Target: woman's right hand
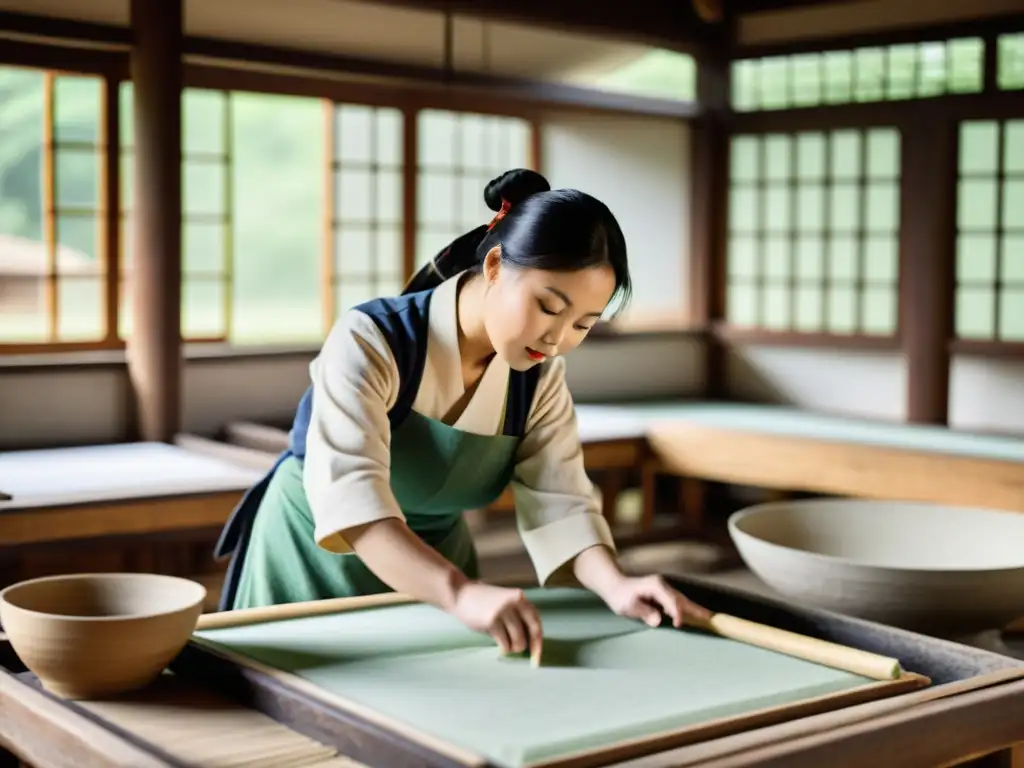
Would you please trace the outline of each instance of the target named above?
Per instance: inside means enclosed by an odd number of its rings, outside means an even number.
[[[542,624],[537,610],[526,598],[522,589],[500,587],[472,581],[460,586],[451,613],[470,629],[490,635],[505,653],[519,653],[529,650],[532,655],[539,655],[543,637]]]

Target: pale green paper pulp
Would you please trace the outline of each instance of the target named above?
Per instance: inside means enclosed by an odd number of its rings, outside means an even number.
[[[472,633],[447,614],[426,605],[399,605],[346,613],[199,632],[199,636],[278,669],[290,671],[339,696],[370,707],[384,715],[513,768],[680,727],[859,687],[872,680],[739,643],[695,632],[651,628],[616,616],[588,591],[564,589],[527,592],[540,611],[545,630],[545,651],[541,669],[533,668],[526,658],[503,657],[488,637]]]

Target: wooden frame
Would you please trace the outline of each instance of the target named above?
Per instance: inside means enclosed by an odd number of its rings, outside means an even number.
[[[224,92],[227,99],[233,91],[311,96],[322,99],[328,115],[344,98],[346,103],[379,108],[390,105],[402,111],[404,128],[402,168],[403,249],[403,282],[409,279],[415,269],[417,190],[417,116],[420,110],[436,105],[428,93],[410,101],[401,90],[389,93],[387,88],[348,85],[308,76],[263,76],[248,70],[232,70],[206,66],[185,66],[184,87]],[[104,269],[100,277],[105,283],[107,338],[94,342],[0,343],[0,354],[54,353],[89,350],[123,350],[126,343],[118,336],[123,274],[121,225],[130,219],[122,209],[120,198],[121,155],[117,90],[124,79],[120,76],[105,75],[101,115],[104,134],[103,147],[117,147],[117,151],[102,152],[101,175],[103,191],[99,213]],[[324,304],[325,331],[334,316],[333,223],[333,190],[328,182],[327,209],[324,216],[325,239],[321,273],[332,278],[321,290],[333,294]],[[207,283],[211,278],[224,283],[225,334],[230,332],[233,246],[228,236],[223,257],[225,261],[223,274],[197,274],[192,277]],[[489,113],[488,105],[465,99],[437,99],[455,111],[472,106],[474,112]],[[530,147],[535,161],[539,161],[539,126],[536,117],[526,117],[531,132]],[[228,338],[224,333],[205,337],[181,336],[184,344],[224,344]],[[89,58],[78,74],[96,76],[107,62],[90,62]],[[202,224],[212,221],[208,214],[183,215],[183,220],[193,219]],[[333,143],[332,122],[325,120],[323,141]],[[45,216],[52,241],[53,205],[46,205]],[[329,153],[324,175],[330,177],[335,169],[334,153]],[[522,113],[513,106],[492,114],[511,116]],[[47,172],[45,189],[52,196],[53,172]],[[45,67],[47,47],[35,46],[41,55],[36,57]],[[230,128],[230,106],[225,102],[225,132]],[[230,172],[225,182],[225,196],[232,195]],[[226,144],[226,161],[230,171],[231,149]],[[50,297],[51,316],[56,314],[56,302]],[[51,295],[56,293],[56,279],[50,279]],[[48,137],[44,143],[52,149],[53,143]],[[188,276],[183,274],[182,285],[188,284]],[[64,64],[59,54],[53,60]],[[53,149],[43,156],[49,160]]]
[[[539,117],[545,109],[556,108],[601,113],[669,115],[684,118],[695,113],[694,104],[644,97],[604,93],[596,90],[481,76],[451,78],[429,68],[399,67],[343,57],[299,53],[291,50],[188,37],[184,42],[183,87],[210,90],[257,92],[312,97],[331,102],[402,109],[406,124],[405,165],[403,196],[405,281],[411,276],[415,266],[417,190],[416,113],[429,108],[519,117],[531,123],[531,150],[535,164],[540,161]],[[99,24],[88,24],[0,11],[0,27],[16,34],[102,46],[93,48],[14,41],[0,55],[0,62],[103,77],[105,89],[115,95],[105,98],[103,146],[118,147],[118,152],[106,151],[101,177],[106,186],[100,218],[106,263],[107,338],[94,342],[0,343],[0,354],[57,353],[92,350],[124,350],[125,342],[119,338],[121,237],[119,110],[116,94],[120,83],[130,78],[126,49],[131,40],[125,29]],[[338,78],[339,73],[358,76],[377,73],[391,78],[390,82],[370,84]],[[231,242],[226,245],[225,310],[230,318]],[[226,343],[224,334],[198,338],[182,337],[184,343]],[[333,300],[325,303],[324,318],[333,310]]]
[[[934,684],[930,687],[730,735],[713,734],[698,743],[659,753],[652,763],[690,766],[711,764],[725,768],[761,766],[811,768],[826,764],[844,768],[876,763],[884,752],[895,750],[902,765],[949,765],[1000,750],[1009,758],[1009,746],[1024,739],[1024,664],[1009,658],[825,612],[783,604],[694,579],[671,579],[671,583],[705,606],[783,629],[880,654],[913,659]],[[348,716],[339,726],[326,706],[287,684],[209,653],[198,643],[192,643],[174,664],[185,690],[175,688],[170,700],[160,698],[163,688],[122,698],[123,706],[103,707],[86,702],[66,702],[40,689],[32,674],[25,672],[7,642],[0,642],[0,704],[8,716],[0,720],[0,743],[24,759],[58,768],[75,765],[87,758],[93,766],[182,766],[186,761],[175,751],[175,735],[159,727],[161,701],[172,706],[203,706],[219,742],[234,738],[226,727],[217,728],[221,714],[232,722],[254,709],[319,742],[344,740],[349,758],[370,755],[369,765],[452,765],[451,761],[430,762],[426,755],[389,731]],[[151,722],[145,733],[136,730],[131,712],[141,708],[140,718]],[[202,621],[219,620],[222,614],[211,614]],[[916,738],[922,732],[933,734],[929,739]],[[385,602],[404,598],[388,595]]]
[[[728,291],[738,284],[754,291],[757,317],[752,326],[724,325],[727,331],[790,338],[852,339],[854,344],[883,344],[899,334],[897,259],[891,278],[881,283],[893,299],[893,329],[887,332],[867,333],[862,302],[866,291],[874,285],[868,281],[864,246],[869,239],[885,235],[896,251],[899,231],[869,230],[867,189],[879,183],[899,188],[899,166],[893,171],[894,175],[872,176],[869,166],[870,140],[873,132],[885,130],[896,134],[897,146],[901,139],[898,126],[851,127],[836,125],[810,137],[822,139],[821,174],[813,178],[802,177],[798,164],[802,131],[750,132],[735,130],[730,134],[730,146],[739,141],[752,142],[757,154],[756,166],[751,179],[730,179],[729,191],[744,190],[754,193],[757,206],[756,221],[752,229],[734,227],[730,217],[729,240],[746,241],[758,251],[754,274],[741,277],[729,275],[724,279]],[[831,289],[838,285],[852,290],[853,331],[827,331]],[[798,323],[798,291],[800,287],[818,289],[820,330],[808,333],[792,330]],[[859,163],[845,178],[834,175],[833,146],[839,133],[855,133]],[[764,289],[771,285],[781,287],[785,294],[790,329],[780,330],[766,328]],[[809,281],[801,277],[798,250],[800,241],[819,239],[824,255],[817,280]],[[837,234],[853,246],[851,276],[834,280],[826,263],[835,250],[834,244]],[[835,203],[837,190],[852,189],[856,195],[853,226],[847,229],[837,229],[830,213]],[[804,188],[821,190],[821,224],[808,229],[796,213],[801,209],[800,193]],[[766,255],[768,244],[774,240],[784,244],[789,274],[787,280],[770,279]],[[788,167],[773,180],[771,175],[769,140],[784,138]],[[778,222],[769,213],[769,192],[773,189],[783,192],[788,208],[789,222]],[[728,265],[734,255],[730,250],[726,259]]]
[[[323,689],[296,674],[280,670],[200,636],[195,638],[173,667],[176,674],[231,685],[240,678],[253,687],[259,699],[267,701],[274,717],[285,716],[291,726],[302,731],[305,721],[320,720],[315,731],[306,734],[342,750],[352,758],[372,764],[399,764],[407,754],[432,766],[458,766],[464,768],[489,768],[496,765],[478,754],[394,720],[363,705]],[[910,672],[892,680],[877,680],[845,691],[808,698],[792,704],[770,706],[748,713],[665,731],[600,749],[586,749],[563,757],[531,762],[528,768],[580,768],[610,764],[713,739],[904,694],[930,685],[925,676]],[[200,618],[199,630],[370,609],[413,602],[401,595],[385,594],[219,613]]]
[[[758,329],[738,329],[721,322],[722,315],[710,317],[713,349],[719,351],[727,343],[824,348],[902,350],[908,360],[907,409],[909,422],[947,424],[949,373],[952,353],[1018,358],[1024,349],[1023,343],[956,339],[949,318],[955,305],[954,232],[945,224],[953,216],[950,206],[955,189],[955,157],[949,158],[945,129],[932,136],[931,126],[946,126],[962,120],[1020,116],[1019,92],[1001,90],[996,82],[997,44],[1000,34],[1024,29],[1024,17],[1013,14],[1002,18],[767,45],[735,47],[732,61],[807,53],[825,53],[874,46],[976,36],[983,40],[984,52],[981,92],[899,100],[797,107],[776,110],[737,112],[730,110],[724,118],[730,133],[760,133],[857,128],[885,125],[898,127],[916,152],[905,158],[901,173],[902,203],[899,310],[901,331],[892,338],[783,333]],[[725,279],[721,273],[708,286],[713,307],[724,302]],[[728,101],[728,83],[718,83],[715,95]],[[712,380],[710,396],[721,396],[720,376]],[[728,158],[720,160],[717,173],[728,175]],[[724,266],[724,238],[714,246]],[[917,146],[923,137],[931,141],[931,150]]]
[[[724,118],[730,134],[833,130],[842,127],[896,126],[905,141],[900,178],[899,332],[891,338],[782,333],[758,329],[736,329],[723,322],[726,284],[724,231],[712,248],[720,256],[718,272],[707,283],[710,305],[720,310],[708,318],[712,337],[709,374],[709,397],[721,397],[724,390],[721,358],[726,343],[824,348],[901,350],[907,362],[906,410],[908,423],[948,424],[950,370],[954,354],[1020,359],[1024,343],[956,339],[952,320],[956,299],[956,234],[952,224],[956,216],[957,155],[956,124],[970,119],[1003,119],[1020,116],[1019,92],[1001,90],[996,81],[998,35],[1024,27],[1024,19],[1018,15],[1009,20],[995,19],[973,24],[937,25],[924,32],[919,29],[735,50],[736,57],[763,57],[808,52],[823,53],[840,49],[979,34],[985,46],[981,93],[947,94],[933,98],[788,108],[774,111],[729,112]],[[720,159],[717,173],[728,176],[729,159]],[[728,85],[718,84],[718,98],[728,99]]]

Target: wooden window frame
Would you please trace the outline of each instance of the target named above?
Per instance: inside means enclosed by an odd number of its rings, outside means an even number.
[[[489,182],[498,173],[496,169],[487,172],[484,167],[466,166],[454,147],[460,146],[463,127],[461,118],[468,116],[480,116],[522,121],[528,127],[529,143],[524,165],[534,170],[540,170],[537,152],[539,125],[536,121],[512,115],[483,115],[477,110],[439,110],[433,107],[428,110],[458,115],[454,131],[456,136],[453,149],[453,161],[449,164],[425,164],[422,157],[418,156],[414,172],[414,182],[418,186],[421,179],[435,174],[450,176],[460,181],[467,177],[478,178],[482,172]],[[415,223],[417,235],[417,251],[414,255],[413,271],[418,270],[426,261],[421,262],[419,250],[421,232],[439,234],[444,231],[453,239],[476,226],[488,223],[488,212],[481,205],[481,217],[474,222],[461,221],[461,213],[454,201],[461,201],[461,190],[456,181],[456,187],[453,191],[452,219],[446,224],[420,221],[418,217]],[[424,108],[416,111],[416,136],[418,145],[420,122]],[[484,183],[473,190],[481,201]],[[442,249],[451,241],[443,241]],[[503,165],[502,171],[509,169]]]
[[[308,76],[270,75],[247,70],[186,64],[183,88],[226,92],[228,99],[233,91],[320,98],[332,114],[334,104],[397,108],[403,113],[402,230],[403,281],[408,280],[415,270],[417,227],[417,115],[421,109],[441,109],[525,119],[530,125],[531,148],[535,166],[539,168],[540,112],[538,106],[485,97],[478,100],[468,93],[371,86]],[[101,77],[103,85],[101,189],[98,217],[101,223],[99,250],[103,254],[107,329],[106,338],[95,342],[32,342],[0,343],[0,356],[51,355],[86,352],[123,352],[126,344],[119,334],[124,305],[121,299],[122,269],[121,155],[119,93],[122,82],[128,81],[127,57],[107,51],[89,51],[37,44],[13,44],[8,48],[6,42],[0,65],[23,66],[52,73]],[[225,298],[226,334],[202,338],[182,337],[182,344],[212,348],[229,346],[231,315],[231,250],[229,241],[226,246]],[[321,277],[333,279],[333,241],[327,236],[322,257]],[[329,329],[335,300],[327,301],[326,292],[332,289],[329,281],[320,287],[324,294],[324,333]],[[324,219],[325,230],[333,225],[333,211],[328,207]],[[324,141],[334,143],[325,120]],[[249,354],[247,345],[225,352]],[[333,152],[325,164],[325,174],[330,175]]]
[[[327,334],[338,317],[337,294],[338,286],[347,278],[337,269],[337,233],[347,225],[366,227],[373,236],[382,228],[396,228],[393,222],[381,223],[374,213],[367,222],[348,222],[338,217],[336,195],[338,174],[344,170],[347,162],[336,155],[339,108],[347,106],[367,107],[374,111],[374,121],[377,109],[397,109],[401,119],[401,144],[398,168],[387,166],[383,170],[399,172],[401,181],[400,198],[401,217],[400,232],[401,267],[397,276],[400,284],[404,285],[411,275],[407,252],[408,247],[405,221],[408,199],[409,174],[407,170],[408,149],[406,140],[408,112],[391,106],[371,105],[355,105],[350,102],[324,101],[324,154],[325,158],[324,191],[325,210],[323,248],[321,264],[321,294],[323,314],[323,334]],[[374,264],[370,275],[360,275],[364,280],[378,285],[382,278],[379,266]],[[381,168],[380,159],[372,149],[373,158],[368,163],[375,184],[376,174]],[[411,194],[415,195],[415,183]]]
[[[902,133],[908,126],[950,121],[1021,119],[1021,90],[1001,90],[996,87],[995,46],[987,41],[984,76],[985,88],[981,93],[956,95],[894,102],[873,102],[755,112],[726,112],[723,119],[729,137],[738,134],[789,133],[797,131],[859,129],[884,126],[898,127]],[[714,321],[708,329],[714,338],[727,342],[772,346],[900,351],[904,343],[902,333],[890,338],[839,336],[735,328],[722,321]],[[947,343],[949,351],[955,354],[1016,359],[1024,359],[1024,342],[959,339],[951,334]],[[903,270],[904,259],[901,244],[899,317],[903,319],[906,303],[906,293],[917,278]],[[723,242],[716,280],[723,294],[727,286],[726,246]],[[901,198],[906,179],[901,168]],[[728,188],[728,157],[724,172]]]
[[[897,242],[897,274],[893,285],[896,295],[896,326],[892,334],[832,333],[825,331],[803,332],[790,329],[779,330],[757,327],[741,327],[728,322],[726,296],[730,283],[728,242],[730,237],[729,210],[725,213],[726,222],[717,282],[721,286],[723,318],[712,323],[709,332],[720,341],[770,346],[805,347],[834,347],[865,350],[898,350],[902,343],[900,307],[902,294],[898,229],[895,233]],[[773,134],[793,136],[809,132],[831,133],[845,131],[856,131],[864,137],[871,129],[886,128],[896,130],[902,136],[901,126],[882,111],[872,110],[873,119],[856,119],[838,123],[819,115],[819,110],[801,110],[800,115],[784,112],[734,114],[729,120],[727,148],[736,137],[756,137],[760,139]],[[861,173],[852,181],[861,192],[871,180],[862,173],[865,147],[861,147]],[[731,189],[731,172],[727,150],[724,170],[726,190]],[[865,229],[862,219],[853,234],[859,245],[864,238]],[[864,286],[863,274],[854,277],[858,303]],[[832,180],[830,171],[826,170],[823,182],[827,190]],[[789,179],[791,189],[797,181],[791,172]],[[863,267],[863,254],[858,252],[858,266]],[[827,225],[821,234],[825,239],[831,230]],[[760,179],[756,185],[763,188],[764,182]],[[902,188],[902,180],[898,180],[898,189]],[[902,151],[900,155],[902,177]]]
[[[1002,219],[1002,206],[1003,184],[1006,178],[1002,152],[1005,122],[1024,120],[1024,107],[1018,98],[1017,103],[1004,105],[997,109],[979,110],[958,120],[958,131],[961,123],[966,121],[995,122],[999,128],[996,152],[998,165],[992,178],[997,183],[996,223],[991,233],[996,243],[996,274],[991,286],[995,293],[993,311],[996,315],[995,321],[998,328],[998,315],[1002,282],[999,272],[1002,258],[1002,236],[1005,232]],[[949,342],[949,349],[953,354],[1017,359],[1024,360],[1024,340],[982,339],[960,337],[956,334],[954,317],[952,336]],[[954,275],[953,287],[955,300],[960,284],[958,275]],[[954,227],[954,239],[958,243],[959,227]],[[963,178],[958,169],[957,183]],[[1016,173],[1015,178],[1024,178]],[[1019,98],[1022,92],[1016,91]]]
[[[738,114],[814,109],[826,109],[856,104],[873,104],[892,105],[923,100],[955,98],[986,92],[987,88],[986,69],[991,66],[988,51],[997,45],[990,37],[976,34],[958,33],[949,37],[918,39],[911,41],[895,41],[846,46],[832,46],[818,50],[783,50],[758,56],[745,55],[731,62],[730,77],[735,78],[740,67],[745,65],[754,67],[759,79],[764,75],[764,69],[782,60],[800,56],[817,56],[821,90],[817,104],[793,105],[796,74],[793,70],[787,72],[789,106],[777,108],[763,105],[764,93],[758,93],[760,105],[745,109],[737,109],[733,103],[730,108]],[[945,47],[947,67],[941,93],[922,94],[915,92],[921,82],[915,83],[913,95],[893,97],[888,96],[892,86],[890,79],[893,48],[902,45],[933,45]],[[981,43],[980,78],[977,90],[956,91],[948,67],[953,43],[977,39]],[[828,102],[827,90],[826,59],[829,55],[847,55],[851,58],[849,92],[847,99]],[[859,71],[864,54],[878,50],[882,61],[880,95],[861,98],[859,91]],[[915,67],[921,63],[919,54],[914,61]],[[915,69],[915,75],[920,75],[921,70]]]
[[[184,131],[181,161],[183,170],[190,161],[205,165],[220,165],[224,172],[222,210],[218,213],[195,213],[187,211],[186,202],[187,192],[183,178],[182,215],[182,269],[181,274],[182,316],[181,342],[185,344],[227,343],[231,336],[235,251],[232,233],[233,229],[234,177],[235,155],[231,139],[233,124],[232,91],[216,89],[201,89],[213,93],[219,93],[222,100],[222,139],[223,149],[221,153],[199,152],[190,154],[184,145]],[[184,330],[184,303],[185,289],[191,279],[199,282],[219,284],[222,292],[223,333],[204,336],[187,336]],[[205,224],[218,224],[225,229],[220,272],[204,272],[190,275],[186,273],[184,232],[189,222]]]
[[[34,56],[25,56],[32,64],[13,61],[26,46],[15,44],[14,49],[6,48],[0,66],[23,66],[37,71],[43,76],[42,196],[43,238],[48,260],[48,273],[44,278],[46,286],[47,321],[52,340],[43,342],[0,342],[0,355],[75,352],[100,352],[124,349],[118,336],[117,277],[120,267],[118,220],[119,198],[119,179],[115,152],[112,163],[110,147],[116,146],[119,129],[118,100],[118,82],[105,58],[68,61],[69,57],[56,57],[53,66],[39,67]],[[60,276],[57,264],[58,233],[56,220],[59,212],[56,185],[56,159],[62,144],[54,136],[55,103],[54,80],[60,76],[98,78],[100,83],[98,137],[96,146],[87,148],[96,151],[98,185],[96,210],[91,212],[97,220],[97,271],[95,278],[103,281],[103,291],[105,332],[102,339],[82,341],[61,341],[56,339],[60,320],[59,291]]]

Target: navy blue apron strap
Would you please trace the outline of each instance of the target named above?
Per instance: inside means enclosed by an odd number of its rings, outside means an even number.
[[[542,370],[542,366],[534,366],[524,372],[512,371],[510,375],[508,394],[506,401],[506,414],[502,434],[514,437],[523,437],[526,432],[526,426],[532,407]]]
[[[241,519],[238,525],[235,548],[231,551],[231,557],[225,572],[218,603],[218,611],[231,611],[241,582],[241,577],[247,551],[255,519],[253,515]]]
[[[214,550],[214,560],[220,560],[229,555],[231,556],[226,572],[219,602],[219,610],[229,610],[236,594],[247,549],[256,515],[272,479],[281,464],[293,454],[289,451],[285,451],[278,458],[272,468],[253,486],[247,490],[230,515],[223,528]]]
[[[391,427],[396,428],[411,411],[425,366],[428,312],[432,290],[390,299],[375,299],[357,308],[369,315],[383,334],[393,352],[399,372],[399,392],[397,401],[389,412]],[[214,559],[219,560],[231,555],[219,603],[221,610],[230,610],[236,594],[256,515],[275,472],[284,460],[292,456],[304,460],[307,435],[312,420],[313,402],[313,387],[309,386],[299,402],[289,435],[289,446],[266,475],[255,485],[247,491],[226,522],[214,550]],[[528,397],[532,400],[532,389]]]

